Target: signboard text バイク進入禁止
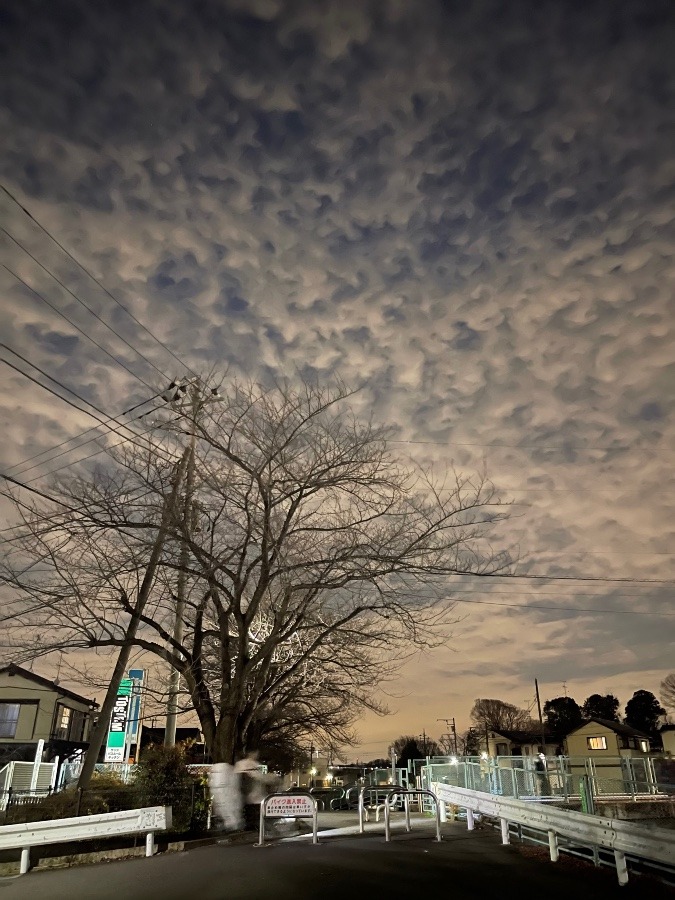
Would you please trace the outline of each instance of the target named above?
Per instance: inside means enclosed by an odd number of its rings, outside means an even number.
[[[303,795],[284,795],[270,798],[265,804],[265,816],[272,817],[313,817],[314,813],[314,804],[310,797]]]

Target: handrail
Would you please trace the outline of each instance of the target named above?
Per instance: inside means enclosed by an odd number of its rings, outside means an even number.
[[[513,823],[528,826],[548,833],[551,860],[558,860],[557,836],[560,835],[586,845],[603,847],[613,851],[620,885],[628,881],[625,853],[673,866],[675,862],[675,831],[667,829],[646,829],[636,823],[608,818],[505,797],[501,797],[435,782],[435,794],[442,805],[448,803],[465,808],[467,812],[467,827],[473,829],[473,811],[501,819],[502,842],[509,843],[508,823]]]

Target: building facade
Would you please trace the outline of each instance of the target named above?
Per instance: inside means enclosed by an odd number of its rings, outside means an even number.
[[[34,759],[39,740],[44,741],[44,759],[51,760],[58,756],[62,760],[67,759],[88,746],[89,733],[98,704],[22,667],[13,664],[0,668],[0,765],[5,761]]]

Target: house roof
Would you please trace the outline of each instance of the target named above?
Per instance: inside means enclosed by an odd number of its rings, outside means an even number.
[[[92,700],[76,693],[65,688],[56,681],[52,681],[28,670],[16,664],[10,664],[0,668],[0,674],[6,673],[12,676],[18,675],[43,687],[50,689],[64,698],[68,698],[96,708],[100,705]]]
[[[507,738],[510,741],[517,744],[541,744],[542,734],[541,732],[525,730],[504,730],[490,729],[491,733]],[[543,736],[546,743],[557,743],[557,739],[550,731],[544,731]]]
[[[583,722],[582,724],[568,734],[573,734],[589,724],[594,723],[613,731],[617,734],[628,737],[637,737],[649,739],[649,735],[626,724],[612,720],[597,718],[593,718]]]

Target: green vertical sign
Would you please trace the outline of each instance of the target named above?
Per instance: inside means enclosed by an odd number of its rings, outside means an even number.
[[[124,762],[125,755],[126,733],[130,702],[133,685],[133,679],[121,679],[111,718],[106,746],[105,762]]]

